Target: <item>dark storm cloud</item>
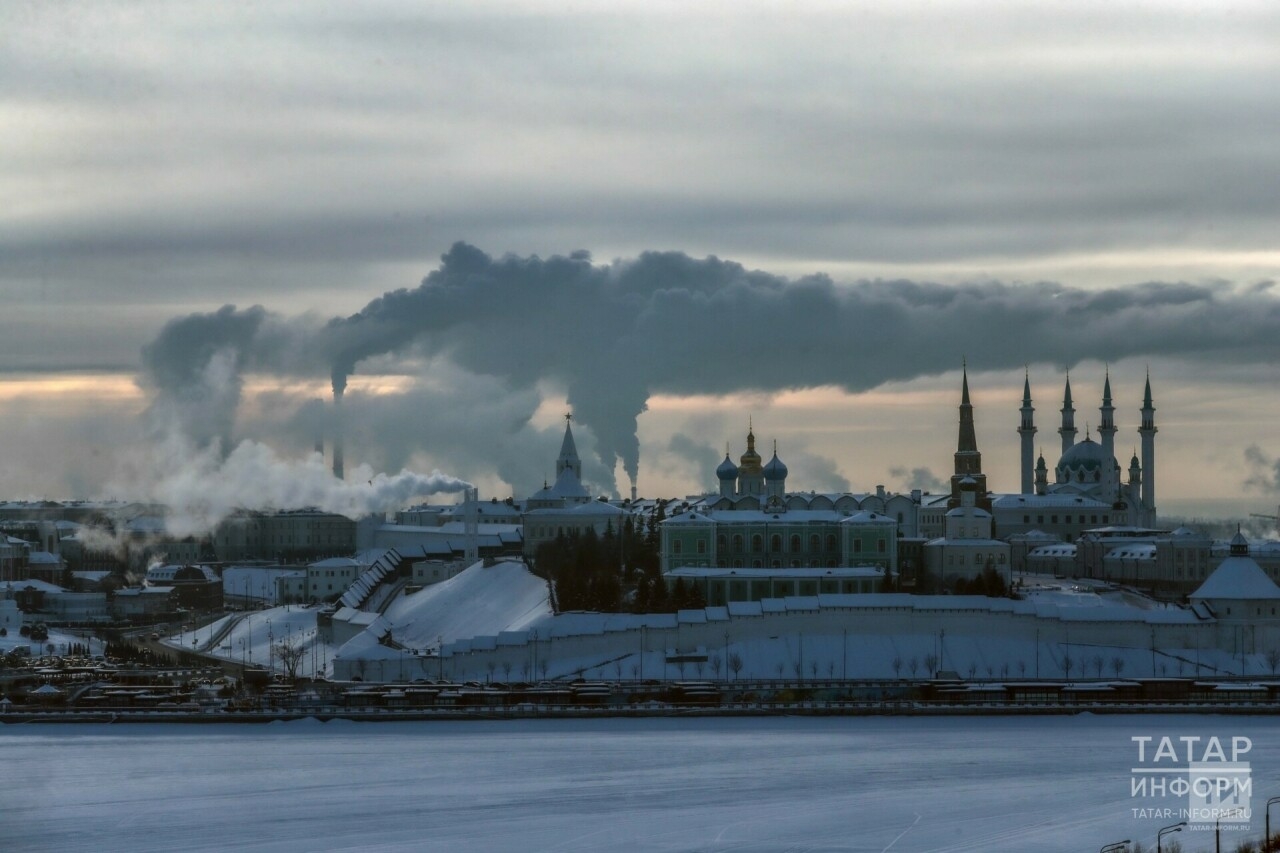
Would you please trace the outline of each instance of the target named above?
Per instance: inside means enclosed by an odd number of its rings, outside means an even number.
[[[176,322],[146,352],[155,385],[176,391],[208,369],[210,353],[236,351],[230,368],[287,371],[304,364],[313,375],[319,358],[331,367],[336,388],[368,358],[392,356],[443,358],[470,373],[496,378],[512,389],[530,389],[543,379],[562,383],[578,420],[592,431],[602,469],[609,472],[619,459],[634,480],[639,460],[637,421],[652,394],[762,392],[830,385],[852,392],[956,369],[963,354],[973,370],[1006,369],[1030,363],[1071,365],[1086,357],[1116,361],[1129,356],[1166,356],[1228,364],[1280,360],[1280,302],[1257,289],[1239,293],[1225,286],[1158,283],[1096,291],[1049,284],[1014,286],[998,283],[951,286],[900,280],[838,284],[821,275],[789,280],[723,260],[659,251],[598,266],[584,253],[547,258],[508,256],[493,258],[472,245],[457,243],[418,287],[386,293],[349,318],[335,318],[308,338],[283,319],[229,309]],[[269,320],[290,335],[262,335],[259,330]]]

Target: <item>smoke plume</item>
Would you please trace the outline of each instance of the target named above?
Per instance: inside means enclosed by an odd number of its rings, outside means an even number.
[[[231,352],[221,367],[235,374],[253,369],[309,376],[327,370],[337,391],[369,358],[444,359],[474,375],[492,377],[511,390],[528,390],[548,380],[565,388],[577,421],[592,432],[601,471],[610,472],[619,460],[634,482],[639,465],[638,419],[653,394],[764,392],[829,385],[851,392],[954,370],[964,353],[972,370],[1010,369],[1032,362],[1071,366],[1084,357],[1115,361],[1129,356],[1172,356],[1222,363],[1280,359],[1280,304],[1265,287],[1155,283],[1091,291],[1049,283],[1014,285],[990,282],[955,286],[896,280],[872,280],[840,285],[822,274],[789,280],[712,257],[698,259],[676,252],[647,252],[634,259],[595,264],[585,252],[547,258],[508,256],[495,259],[470,244],[456,243],[418,287],[383,294],[354,314],[323,325],[234,308],[173,322],[147,352],[151,383],[179,403],[200,407],[195,391],[219,352]],[[194,328],[204,341],[175,340],[176,331]]]

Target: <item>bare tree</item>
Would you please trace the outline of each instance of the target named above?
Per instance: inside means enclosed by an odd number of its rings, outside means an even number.
[[[803,663],[798,659],[792,663],[792,669],[797,679],[800,680],[803,678]]]
[[[1009,666],[1007,662],[1006,662],[1001,665],[1000,673],[1002,679],[1007,679],[1009,674]]]
[[[738,677],[743,667],[743,661],[741,657],[737,652],[734,652],[729,655],[728,662],[729,669],[733,672],[735,680]]]
[[[892,661],[891,664],[896,677],[900,677],[900,673],[903,665],[903,662],[900,656],[895,656]]]
[[[298,666],[305,657],[306,651],[301,644],[295,642],[287,638],[272,645],[273,654],[279,659],[285,671],[286,677],[291,681],[296,680]]]
[[[709,661],[710,667],[714,677],[719,678],[723,662],[719,654],[717,653],[710,656]]]
[[[817,661],[811,659],[809,666],[811,678],[816,680],[817,675],[819,666]]]
[[[497,667],[497,662],[493,660],[486,661],[486,667],[488,676],[488,680],[491,684],[493,677]]]
[[[972,680],[976,674],[977,668],[977,664],[970,662],[968,667],[968,671],[969,679]]]
[[[1270,669],[1273,676],[1277,674],[1277,669],[1280,668],[1280,650],[1272,649],[1266,653],[1265,659]]]
[[[1116,656],[1111,659],[1110,664],[1115,677],[1119,678],[1125,666],[1125,662],[1123,658],[1119,656]]]
[[[919,660],[914,656],[909,659],[907,666],[913,678],[916,676],[919,666]]]
[[[1071,671],[1074,665],[1073,659],[1069,655],[1065,655],[1061,662],[1065,677],[1069,679]]]
[[[1027,666],[1025,660],[1020,660],[1017,662],[1017,666],[1019,673],[1020,677],[1025,677]]]
[[[931,652],[924,657],[924,667],[927,673],[932,678],[936,673],[939,662],[938,657]]]
[[[1095,677],[1100,678],[1104,665],[1104,658],[1099,654],[1095,654],[1090,660],[1091,665],[1095,671]]]
[[[504,673],[504,679],[509,682],[513,665],[510,660],[504,661],[502,665]]]

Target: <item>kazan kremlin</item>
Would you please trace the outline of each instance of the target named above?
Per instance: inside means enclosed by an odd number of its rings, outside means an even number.
[[[499,672],[528,679],[729,677],[880,678],[949,674],[978,679],[1265,675],[1280,668],[1280,549],[1253,548],[1241,534],[1224,544],[1185,528],[1161,529],[1157,522],[1156,420],[1149,376],[1140,402],[1137,450],[1123,469],[1115,457],[1116,429],[1109,373],[1103,384],[1097,434],[1078,439],[1070,378],[1065,385],[1059,423],[1060,455],[1052,472],[1033,446],[1037,428],[1028,376],[1019,413],[1021,484],[1017,493],[989,492],[978,445],[966,370],[962,379],[954,470],[947,493],[823,493],[788,490],[788,469],[775,448],[768,462],[759,454],[753,429],[736,464],[728,453],[715,471],[719,491],[663,504],[661,567],[666,583],[699,590],[706,607],[664,614],[553,612],[546,583],[516,561],[491,557],[411,596],[419,603],[369,613],[349,595],[321,632],[334,649],[332,676],[385,682],[421,675],[482,680]],[[655,502],[594,500],[581,482],[581,463],[568,422],[553,482],[524,501],[496,505],[520,516],[525,558],[562,533],[618,529],[627,514],[652,514]],[[957,587],[994,573],[1013,594],[1006,597],[954,594]],[[404,526],[381,524],[362,530],[366,545],[396,547]],[[472,535],[485,531],[477,516],[493,509],[472,497],[454,512],[468,517]]]

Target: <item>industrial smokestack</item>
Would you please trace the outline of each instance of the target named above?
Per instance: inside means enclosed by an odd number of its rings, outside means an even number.
[[[320,423],[316,424],[314,451],[320,456],[322,461],[324,458],[324,443],[325,439],[323,421],[323,417],[320,417]],[[317,398],[316,403],[316,409],[323,415],[323,402],[322,398]]]
[[[334,392],[333,441],[333,457],[332,464],[334,477],[340,480],[344,479],[344,457],[342,411],[341,405],[343,394],[343,389],[335,387]]]
[[[630,490],[631,501],[634,503],[637,498],[637,489],[635,484],[632,484]]]

